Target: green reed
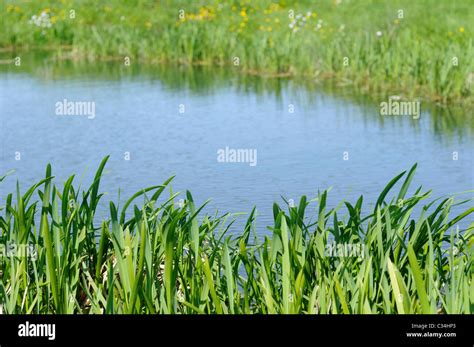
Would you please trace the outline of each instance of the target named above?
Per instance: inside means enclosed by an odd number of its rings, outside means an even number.
[[[473,0],[459,2],[422,0],[417,1],[397,0],[384,3],[370,0],[350,1],[269,1],[265,0],[249,1],[168,1],[152,2],[141,0],[126,2],[113,1],[103,5],[90,1],[66,0],[60,3],[53,1],[32,2],[27,4],[8,0],[2,13],[0,47],[4,50],[18,51],[12,57],[29,55],[27,49],[42,48],[57,50],[59,59],[90,60],[113,60],[123,65],[125,57],[129,57],[132,65],[160,63],[214,65],[224,65],[233,70],[268,76],[289,76],[312,81],[334,80],[340,85],[351,86],[366,93],[398,94],[405,98],[419,98],[444,103],[472,103],[474,81],[473,14],[470,10],[474,5]],[[47,27],[29,23],[33,15],[40,16],[44,11],[51,25]],[[72,19],[70,10],[75,11]]]
[[[101,163],[90,187],[86,189],[75,188],[73,175],[60,188],[55,184],[49,164],[44,178],[23,193],[18,184],[16,193],[6,195],[0,218],[0,311],[7,314],[85,313],[132,314],[176,313],[195,314],[307,313],[311,314],[396,313],[474,313],[473,263],[474,222],[460,230],[458,223],[471,217],[474,212],[471,199],[457,202],[451,197],[426,201],[431,195],[419,188],[411,195],[407,194],[417,166],[398,175],[388,183],[369,212],[364,215],[362,195],[354,204],[345,201],[335,208],[327,206],[328,191],[320,192],[314,201],[302,196],[297,206],[273,204],[274,222],[262,239],[255,231],[256,209],[252,210],[240,232],[228,232],[236,220],[230,215],[207,215],[196,205],[188,191],[184,203],[176,204],[178,195],[170,189],[171,178],[162,184],[139,191],[120,207],[111,201],[109,217],[99,223],[95,214],[103,194],[99,190],[107,157]],[[36,256],[12,253],[10,247],[31,244],[36,249]],[[357,253],[345,253],[339,245],[355,245]],[[450,216],[452,207],[466,206],[461,214]],[[140,205],[136,204],[137,199],[145,201]]]

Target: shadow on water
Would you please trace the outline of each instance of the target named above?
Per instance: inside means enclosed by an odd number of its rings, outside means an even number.
[[[27,74],[41,80],[68,80],[135,81],[142,83],[151,83],[158,82],[171,91],[180,91],[185,90],[195,95],[209,95],[223,89],[230,88],[239,93],[254,95],[258,98],[271,97],[280,104],[282,109],[289,106],[284,102],[289,99],[294,100],[294,104],[310,110],[314,103],[323,101],[328,97],[342,102],[346,101],[360,108],[358,115],[362,114],[365,122],[377,122],[380,127],[384,126],[386,118],[379,115],[380,103],[389,99],[390,95],[369,95],[349,86],[341,86],[331,82],[319,83],[309,79],[283,78],[270,78],[244,74],[226,67],[153,65],[133,63],[126,67],[121,61],[88,62],[60,59],[53,53],[45,51],[37,51],[21,54],[21,67],[15,67],[12,60],[19,54],[1,53],[0,58],[4,63],[0,65],[0,73]],[[460,139],[473,137],[474,129],[474,110],[453,106],[448,107],[421,101],[421,117],[428,117],[430,130],[441,141],[448,141],[452,138]],[[410,123],[416,133],[419,128],[419,122],[414,120]]]

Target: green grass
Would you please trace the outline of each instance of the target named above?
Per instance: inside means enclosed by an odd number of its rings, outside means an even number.
[[[11,57],[28,55],[28,49],[54,49],[59,59],[90,60],[116,60],[117,64],[124,64],[124,57],[130,57],[132,65],[161,63],[178,64],[222,65],[246,73],[270,76],[291,76],[298,79],[316,81],[331,80],[342,86],[350,86],[366,94],[397,94],[408,99],[418,98],[443,103],[472,105],[474,80],[473,11],[474,1],[430,0],[397,0],[386,2],[370,0],[281,1],[256,0],[252,1],[151,1],[139,0],[123,2],[112,1],[103,6],[91,0],[81,1],[64,0],[38,2],[6,1],[1,16],[0,47],[7,51],[12,51]],[[51,27],[44,28],[28,23],[33,15],[40,16],[44,11],[51,22]],[[294,11],[295,23],[289,17],[289,11]],[[234,66],[234,57],[239,57],[239,66]],[[75,18],[70,18],[70,10],[75,10]],[[180,10],[184,10],[184,18],[179,18]],[[403,10],[403,18],[398,18],[399,10]],[[344,57],[348,57],[348,66],[344,65]],[[452,64],[455,56],[458,61],[458,65]]]
[[[0,244],[4,250],[10,245],[33,244],[36,248],[38,257],[0,256],[0,308],[5,314],[88,313],[120,313],[143,314],[168,313],[190,314],[297,313],[323,314],[386,313],[474,313],[473,258],[474,242],[472,221],[465,229],[456,228],[460,222],[467,225],[473,214],[472,200],[457,202],[451,197],[434,200],[420,188],[408,195],[416,167],[395,177],[382,192],[369,213],[363,215],[363,196],[354,204],[343,202],[335,209],[326,205],[328,191],[319,192],[317,199],[310,201],[303,195],[297,206],[273,206],[274,221],[263,238],[257,236],[255,228],[256,210],[252,210],[240,232],[228,233],[235,220],[229,215],[208,215],[195,205],[191,193],[187,192],[184,204],[176,205],[177,195],[170,188],[171,178],[162,184],[137,192],[121,207],[111,202],[109,217],[100,223],[95,215],[103,194],[99,190],[106,158],[99,167],[91,186],[85,189],[75,188],[73,175],[60,187],[54,184],[54,177],[49,164],[44,178],[24,193],[18,184],[16,193],[7,195],[0,216]],[[329,256],[328,244],[356,244],[362,252],[356,256]],[[459,215],[449,216],[453,206],[466,206]]]

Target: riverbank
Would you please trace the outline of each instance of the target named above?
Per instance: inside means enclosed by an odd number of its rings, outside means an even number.
[[[366,0],[357,2],[329,1],[316,5],[306,1],[273,3],[260,0],[250,2],[244,1],[221,4],[216,1],[189,4],[185,2],[175,1],[164,4],[138,1],[133,4],[111,3],[101,6],[65,1],[48,5],[34,3],[17,5],[7,4],[3,15],[0,47],[20,56],[29,50],[46,47],[55,51],[63,59],[95,61],[116,60],[125,66],[136,64],[177,64],[223,66],[248,74],[319,81],[331,80],[341,85],[351,86],[367,94],[375,93],[397,95],[408,100],[426,100],[439,103],[473,105],[474,70],[472,36],[473,13],[469,9],[474,5],[471,1],[454,4],[448,1],[435,2],[424,0],[416,2],[401,0],[382,5]]]

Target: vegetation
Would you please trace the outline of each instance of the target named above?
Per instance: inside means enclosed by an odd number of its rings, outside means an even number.
[[[172,177],[161,185],[144,189],[136,193],[121,207],[110,201],[110,218],[97,224],[95,216],[102,194],[99,189],[106,158],[100,165],[91,186],[85,190],[75,187],[72,175],[61,188],[55,185],[50,164],[43,179],[22,194],[18,183],[16,193],[6,196],[0,219],[0,248],[4,253],[0,260],[0,308],[3,313],[128,313],[139,314],[172,313],[192,314],[199,313],[346,313],[474,313],[473,258],[474,242],[472,222],[463,229],[458,227],[473,215],[472,200],[456,202],[452,197],[425,202],[431,194],[418,188],[410,197],[408,191],[417,166],[393,178],[381,193],[371,213],[362,216],[363,196],[354,204],[343,202],[336,208],[327,207],[327,191],[320,193],[315,201],[308,201],[304,195],[296,206],[289,201],[287,210],[274,203],[274,223],[265,237],[259,239],[254,228],[255,208],[250,214],[243,230],[237,234],[228,232],[234,221],[231,216],[203,215],[202,207],[196,207],[191,194],[176,204],[178,195],[169,188]],[[357,253],[331,252],[331,245],[357,245]],[[11,251],[13,244],[18,251],[25,244],[32,244],[37,252],[25,256]],[[451,208],[466,205],[464,212],[450,218]],[[306,216],[313,203],[317,205],[315,218]],[[398,193],[389,198],[395,186],[400,186]],[[138,199],[145,201],[140,208],[133,202]],[[347,211],[341,218],[342,207]]]
[[[318,81],[331,80],[342,86],[351,86],[368,94],[398,94],[405,98],[419,98],[445,103],[473,104],[474,52],[472,28],[474,22],[473,1],[396,0],[385,3],[372,0],[349,1],[345,0],[308,1],[281,0],[187,1],[182,0],[166,1],[135,0],[126,2],[114,1],[101,5],[93,1],[63,0],[34,2],[6,1],[1,22],[0,47],[8,51],[17,51],[11,57],[26,55],[25,49],[42,48],[56,50],[59,59],[91,60],[115,60],[123,65],[125,57],[130,58],[130,64],[147,63],[222,65],[247,73],[270,76],[289,76]]]

